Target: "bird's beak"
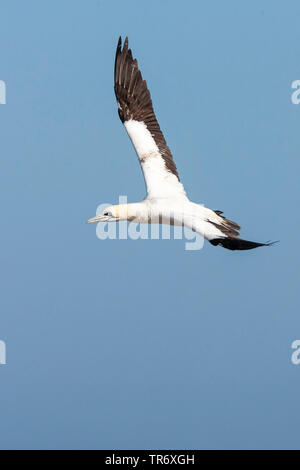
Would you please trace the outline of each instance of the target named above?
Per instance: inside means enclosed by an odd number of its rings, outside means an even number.
[[[87,223],[102,222],[107,222],[115,220],[115,218],[111,216],[110,216],[99,215],[95,217],[88,220]]]
[[[91,219],[87,220],[86,224],[92,224],[94,222],[108,222],[110,218],[110,217],[103,215],[96,215],[96,217],[94,217]]]

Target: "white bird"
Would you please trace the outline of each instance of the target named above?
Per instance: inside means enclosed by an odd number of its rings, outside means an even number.
[[[176,166],[169,148],[166,142],[155,115],[150,94],[146,83],[143,79],[136,59],[133,59],[131,51],[128,47],[128,38],[126,38],[122,50],[122,41],[121,36],[118,42],[115,59],[114,82],[114,88],[118,106],[119,117],[124,125],[139,158],[147,189],[147,196],[143,201],[131,204],[115,205],[106,208],[100,215],[88,220],[88,223],[97,222],[116,222],[122,220],[133,221],[137,223],[161,223],[173,225],[185,225],[200,234],[214,246],[220,245],[231,250],[246,250],[273,244],[269,243],[261,243],[244,240],[238,237],[239,225],[225,218],[220,211],[215,211],[190,201],[179,178]]]

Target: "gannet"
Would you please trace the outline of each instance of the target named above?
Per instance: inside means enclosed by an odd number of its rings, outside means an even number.
[[[148,195],[142,202],[109,206],[99,215],[88,220],[88,223],[97,222],[115,222],[123,220],[133,221],[137,223],[159,223],[180,226],[184,225],[200,234],[214,246],[219,246],[232,250],[247,250],[263,246],[271,246],[272,242],[262,243],[245,240],[239,237],[240,226],[236,223],[225,218],[222,211],[209,209],[200,204],[190,201],[180,180],[175,163],[155,115],[152,103],[151,95],[139,69],[137,60],[133,59],[132,52],[128,45],[127,36],[122,47],[122,40],[120,36],[117,46],[115,59],[114,78],[114,89],[118,105],[118,114],[130,138],[138,156],[143,173]]]

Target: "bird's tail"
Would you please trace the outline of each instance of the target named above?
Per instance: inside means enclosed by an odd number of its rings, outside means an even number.
[[[254,242],[238,238],[239,237],[219,237],[221,238],[216,238],[208,241],[214,246],[218,246],[219,245],[227,249],[232,250],[248,250],[256,248],[263,246],[270,246],[279,241],[272,242],[268,242],[264,243]]]

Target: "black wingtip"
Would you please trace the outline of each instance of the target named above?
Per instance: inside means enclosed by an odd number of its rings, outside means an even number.
[[[225,248],[233,251],[234,250],[248,250],[264,246],[271,246],[280,241],[269,242],[265,243],[254,242],[246,240],[241,239],[236,237],[221,237],[209,241],[213,246],[217,246],[219,245]]]
[[[117,45],[115,59],[115,66],[116,64],[116,60],[118,56],[121,53],[122,39],[120,35]]]
[[[122,50],[122,36],[119,36],[119,37],[117,45],[117,50],[120,51]],[[125,48],[128,49],[129,40],[127,35],[126,37],[123,44],[123,51]]]
[[[117,53],[121,51],[122,43],[122,37],[120,36],[118,40],[116,51]]]
[[[115,57],[115,61],[114,72],[115,80],[116,82],[117,65],[118,57],[120,56],[121,52],[122,40],[121,36],[120,36],[118,41],[116,51]]]

